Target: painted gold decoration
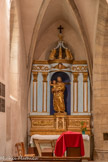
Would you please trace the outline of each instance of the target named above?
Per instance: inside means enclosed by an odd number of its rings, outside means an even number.
[[[87,66],[83,66],[82,64],[82,66],[78,65],[79,66],[72,66],[72,71],[77,72],[83,72],[88,71],[88,67]]]
[[[65,50],[66,56],[65,58],[68,60],[73,60],[73,57],[70,51],[66,48]]]
[[[43,77],[43,82],[47,82],[47,78],[48,74],[47,72],[44,72],[42,73]]]
[[[88,82],[88,73],[83,73],[83,82]]]
[[[74,79],[73,81],[76,82],[78,82],[78,77],[79,73],[73,73]]]
[[[59,129],[64,130],[66,129],[66,121],[67,113],[65,112],[63,113],[56,113],[54,114],[56,119],[56,129],[59,130]]]
[[[71,61],[73,60],[69,60],[63,59],[62,62],[61,60],[57,59],[55,60],[47,60],[49,61],[45,60],[41,61],[43,60],[39,61],[41,60],[35,60],[34,59],[33,64],[39,64],[46,65],[54,62],[55,63],[60,63],[58,62],[61,61],[61,64],[62,63],[73,63],[73,65],[80,64],[87,64],[87,61],[85,60],[75,60]]]
[[[59,60],[57,59],[62,60],[60,59],[65,60],[73,60],[73,58],[72,54],[68,48],[66,47],[65,47],[63,39],[63,37],[62,33],[59,33],[59,40],[57,45],[52,51],[49,57],[49,59],[50,61]],[[65,54],[64,52],[65,50]]]
[[[79,73],[73,73],[74,78],[73,83],[74,81],[73,86],[73,112],[77,113],[78,111],[78,77]]]
[[[38,72],[33,72],[33,111],[35,111],[34,108],[34,93],[35,89],[34,86],[35,88],[34,84],[36,84],[36,112],[37,110],[37,85],[38,83],[37,82]]]
[[[49,60],[54,60],[55,59],[56,49],[53,49],[51,53],[50,52]]]
[[[73,62],[73,60],[60,59],[57,59],[53,60],[49,60],[48,62],[49,64],[58,63],[63,63],[72,64]]]
[[[58,69],[66,69],[71,68],[69,66],[67,67],[65,66],[61,63],[60,63],[55,66],[51,68]]]
[[[54,120],[49,120],[43,119],[45,120],[41,119],[39,120],[32,120],[32,126],[35,127],[41,127],[39,126],[46,127],[46,126],[50,127],[54,126]]]
[[[38,72],[33,72],[33,82],[37,82],[37,80]]]
[[[48,61],[47,60],[33,60],[33,64],[43,64],[41,65],[46,64],[44,65],[48,64]]]
[[[32,70],[43,71],[48,71],[50,69],[48,68],[50,67],[41,65],[39,66],[33,66]]]
[[[58,35],[60,41],[63,41],[63,35],[61,34]]]
[[[58,113],[55,115],[44,115],[34,116],[30,116],[31,122],[31,126],[30,135],[37,134],[43,134],[41,135],[46,134],[48,135],[53,134],[51,135],[56,134],[60,134],[65,131],[81,132],[81,121],[83,121],[87,123],[87,129],[86,133],[90,135],[91,130],[90,127],[90,119],[91,117],[87,115],[80,115],[82,116],[76,115],[75,116],[69,115],[69,116],[65,114],[65,116],[62,112],[62,114],[58,114]]]
[[[59,59],[62,59],[62,48],[60,46],[59,51]]]
[[[87,64],[87,61],[85,60],[73,60],[73,65],[80,64]]]
[[[83,121],[87,123],[87,128],[91,127],[90,126],[90,120],[88,119],[69,119],[68,122],[70,128],[75,127],[73,128],[78,127],[82,128],[81,127],[81,122]]]
[[[61,113],[59,112],[65,112],[65,108],[64,97],[65,85],[62,81],[62,78],[60,77],[57,78],[57,83],[56,83],[55,79],[51,85],[52,86],[53,100],[53,104],[55,112]]]
[[[63,118],[59,118],[58,125],[58,129],[63,129],[63,123],[64,125],[63,121]]]

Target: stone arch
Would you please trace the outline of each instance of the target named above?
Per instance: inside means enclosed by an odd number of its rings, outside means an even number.
[[[33,57],[36,43],[38,35],[39,30],[41,25],[42,20],[44,15],[49,3],[50,3],[51,0],[43,1],[45,0],[43,0],[39,13],[37,18],[36,21],[34,28],[34,31],[33,31],[31,43],[29,53],[29,57],[28,61],[29,59],[28,64],[29,69],[28,74],[28,79],[30,82],[30,74],[32,66]]]
[[[76,5],[74,0],[72,1],[68,0],[68,1],[72,7],[73,10],[75,15],[80,28],[82,36],[85,46],[86,52],[87,60],[89,71],[89,72],[91,83],[92,85],[92,73],[93,65],[93,61],[91,55],[92,57],[92,54],[89,43],[86,33],[82,20],[81,16],[77,7],[77,5]]]
[[[40,30],[42,20],[44,15],[51,0],[47,0],[49,1],[43,1],[43,2],[40,9],[35,25],[34,30],[32,37],[32,38],[29,54],[29,60],[28,65],[29,69],[28,78],[30,81],[30,74],[32,66],[33,57],[34,53],[37,40],[38,36],[39,28]],[[77,22],[79,25],[79,27],[81,31],[82,36],[85,46],[87,59],[89,70],[90,80],[92,77],[92,65],[91,52],[89,44],[85,30],[83,24],[80,14],[74,0],[73,0],[71,4],[70,1],[71,0],[66,0],[69,4],[74,12],[74,13],[76,17]]]

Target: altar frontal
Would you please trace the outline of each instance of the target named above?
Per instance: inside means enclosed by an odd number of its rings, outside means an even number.
[[[40,60],[40,61],[35,60],[33,61],[31,77],[31,107],[30,118],[31,122],[30,135],[31,136],[35,134],[46,135],[59,135],[63,132],[66,131],[81,132],[81,124],[82,122],[86,123],[86,134],[91,135],[90,122],[91,113],[90,106],[90,82],[89,78],[87,61],[83,60],[83,61],[74,60],[73,54],[69,48],[64,42],[62,32],[59,33],[59,38],[57,46],[49,52],[49,59],[44,61]]]

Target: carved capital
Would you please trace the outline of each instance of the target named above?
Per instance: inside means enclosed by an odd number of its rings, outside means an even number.
[[[88,82],[88,73],[83,73],[83,82]]]
[[[43,77],[43,82],[47,82],[47,78],[48,74],[47,72],[44,72],[42,73]]]
[[[73,73],[74,78],[73,82],[78,82],[78,77],[79,73]]]
[[[33,82],[37,82],[37,80],[38,72],[33,72]]]

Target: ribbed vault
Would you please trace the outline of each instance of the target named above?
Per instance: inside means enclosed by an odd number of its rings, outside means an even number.
[[[83,60],[87,60],[89,69],[90,78],[92,78],[93,59],[93,55],[95,51],[95,42],[96,24],[98,9],[99,0],[93,1],[95,0],[89,0],[84,3],[83,4],[83,0],[29,0],[19,0],[20,7],[22,19],[23,34],[24,34],[26,52],[28,59],[28,81],[30,78],[30,74],[32,66],[32,63],[33,59],[47,59],[50,52],[50,49],[54,47],[57,42],[58,39],[57,34],[57,29],[58,25],[62,24],[64,27],[64,39],[66,43],[70,48],[73,52],[75,59]]]
[[[29,67],[31,68],[33,59],[47,59],[50,51],[49,50],[54,46],[57,41],[57,26],[61,24],[63,24],[65,29],[64,30],[64,39],[66,42],[70,47],[74,53],[74,57],[77,59],[82,60],[87,60],[89,68],[90,79],[91,77],[92,79],[92,67],[93,63],[92,56],[93,55],[87,33],[86,29],[82,20],[83,19],[80,14],[80,12],[76,5],[75,1],[65,0],[58,0],[46,0],[48,1],[43,1],[36,21],[33,34],[29,53]],[[30,77],[30,73],[31,69],[29,71],[29,75]]]

